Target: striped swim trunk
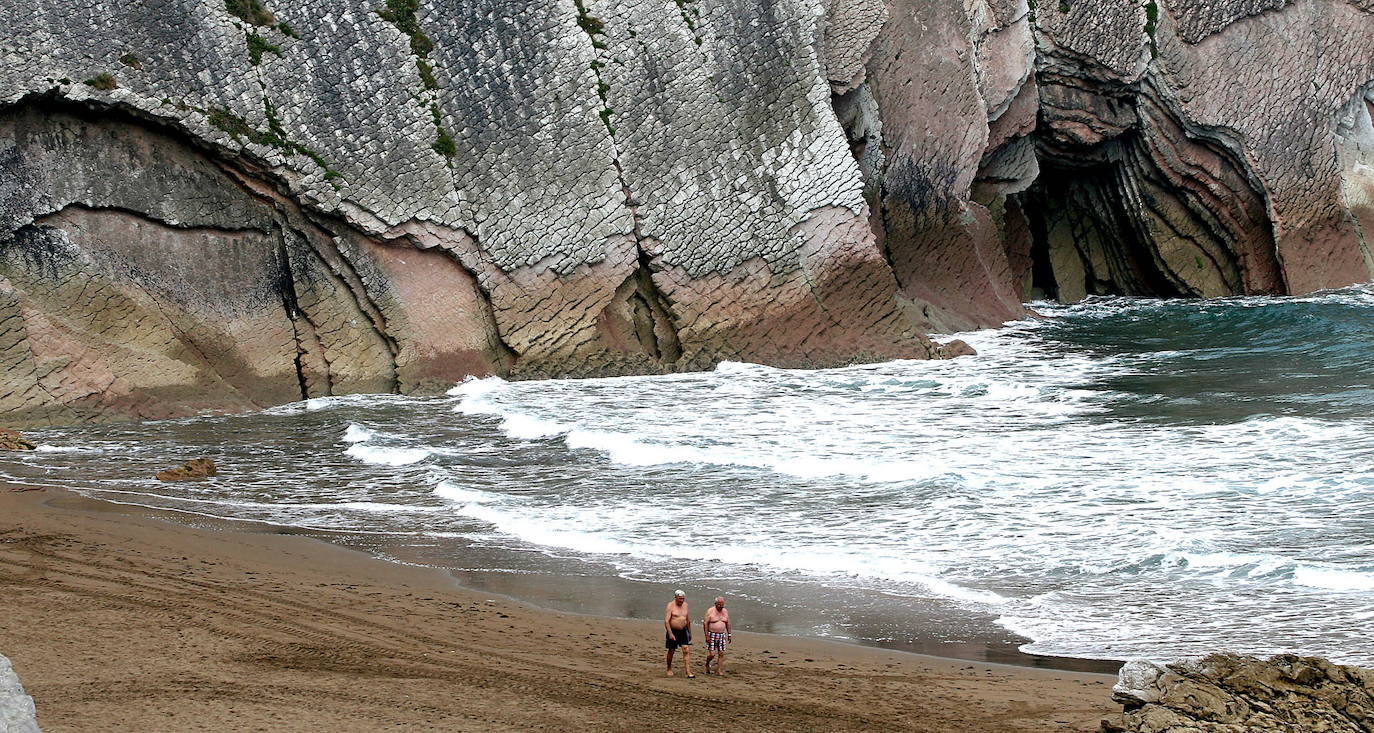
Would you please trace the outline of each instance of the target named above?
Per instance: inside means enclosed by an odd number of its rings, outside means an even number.
[[[727,633],[708,632],[706,646],[708,651],[725,652],[727,643]]]

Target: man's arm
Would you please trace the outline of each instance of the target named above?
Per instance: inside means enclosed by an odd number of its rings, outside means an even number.
[[[665,608],[664,625],[666,634],[670,636],[672,631],[670,622],[672,614],[672,603],[670,602]]]
[[[727,613],[724,620],[726,628],[727,637],[732,636],[732,631],[730,621]]]

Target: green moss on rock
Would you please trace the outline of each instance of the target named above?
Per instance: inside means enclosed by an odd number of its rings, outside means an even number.
[[[281,55],[281,48],[278,46],[269,42],[261,36],[255,33],[250,33],[247,37],[247,46],[251,63],[258,66],[261,63],[264,53],[272,53],[277,55]]]

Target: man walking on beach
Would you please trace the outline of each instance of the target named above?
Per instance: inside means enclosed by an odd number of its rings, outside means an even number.
[[[667,676],[674,676],[672,666],[675,650],[681,646],[687,678],[695,678],[691,667],[690,654],[691,635],[689,610],[684,590],[675,590],[674,600],[668,603],[664,616]]]
[[[725,608],[725,598],[716,596],[713,606],[707,610],[703,620],[703,629],[706,639],[706,644],[708,655],[705,661],[705,673],[711,674],[711,662],[713,658],[717,660],[716,669],[716,674],[723,675],[724,670],[726,647],[731,639],[731,629],[728,611]]]

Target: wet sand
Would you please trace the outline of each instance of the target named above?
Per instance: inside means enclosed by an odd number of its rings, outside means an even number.
[[[985,664],[787,636],[736,633],[725,678],[702,675],[703,648],[693,654],[698,678],[665,678],[659,622],[553,613],[460,585],[446,572],[391,563],[277,527],[215,520],[168,520],[155,511],[104,503],[57,491],[16,492],[0,484],[0,653],[9,657],[35,702],[44,731],[445,730],[710,730],[1094,731],[1112,706],[1107,675]],[[706,610],[705,598],[693,602],[694,619]]]

